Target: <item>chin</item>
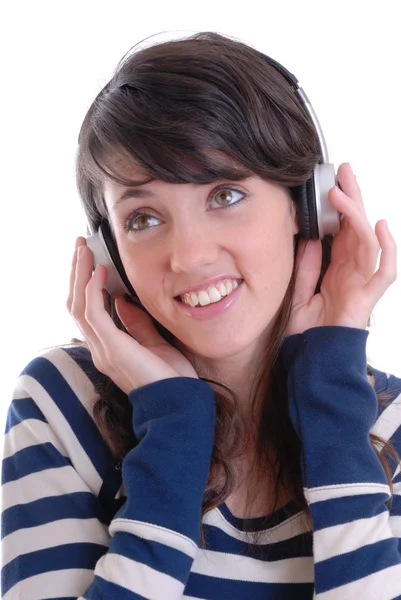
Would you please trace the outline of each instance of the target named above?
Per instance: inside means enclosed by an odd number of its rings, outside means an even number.
[[[260,335],[250,336],[240,339],[232,339],[222,338],[220,343],[215,339],[210,336],[202,340],[198,339],[184,340],[180,342],[188,353],[201,359],[218,361],[233,358],[242,354],[246,355],[247,352],[253,352],[258,345],[258,341],[262,339]]]

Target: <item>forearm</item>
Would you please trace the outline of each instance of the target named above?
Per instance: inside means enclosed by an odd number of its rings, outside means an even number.
[[[287,383],[290,417],[302,444],[301,464],[305,496],[309,506],[313,522],[315,573],[315,590],[318,597],[337,598],[340,592],[342,600],[359,596],[366,598],[394,598],[401,593],[401,559],[397,539],[393,535],[385,502],[390,495],[387,477],[379,459],[370,442],[369,433],[375,422],[378,411],[376,394],[366,378],[366,342],[368,334],[365,330],[340,327],[317,327],[285,340],[281,356],[282,363],[287,372]]]
[[[114,598],[127,598],[125,587],[142,598],[154,597],[158,590],[162,589],[165,596],[172,599],[181,597],[198,547],[200,532],[202,501],[209,469],[214,437],[214,397],[211,388],[201,381],[189,377],[164,380],[139,389],[129,395],[134,414],[133,421],[134,431],[139,441],[138,445],[126,455],[122,467],[123,482],[128,499],[111,522],[109,530],[112,537],[107,554],[97,562],[93,587],[85,596],[91,598],[102,597],[104,586]]]

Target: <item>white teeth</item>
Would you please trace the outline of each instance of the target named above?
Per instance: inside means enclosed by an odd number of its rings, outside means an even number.
[[[226,280],[223,282],[218,282],[217,285],[211,285],[207,290],[202,290],[197,293],[195,292],[191,292],[181,296],[182,302],[192,307],[194,307],[198,305],[205,306],[211,303],[218,302],[223,297],[229,294],[239,286],[238,281],[234,280]]]
[[[223,282],[219,282],[217,285],[218,290],[220,294],[222,297],[227,295],[227,290]]]
[[[202,306],[204,306],[210,303],[211,301],[207,292],[203,290],[198,293],[199,304]]]

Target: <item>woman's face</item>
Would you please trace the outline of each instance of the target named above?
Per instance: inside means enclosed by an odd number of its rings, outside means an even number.
[[[173,184],[155,180],[136,187],[126,187],[108,180],[104,186],[105,199],[121,256],[128,278],[145,308],[195,355],[211,359],[222,359],[242,354],[248,356],[263,344],[268,343],[269,333],[290,281],[294,260],[293,237],[298,231],[295,208],[289,194],[282,186],[254,176],[238,182],[222,181],[211,184]],[[187,290],[209,287],[202,284],[221,274],[224,281],[229,276],[242,281],[236,290],[230,304],[229,296],[222,300],[228,307],[219,312],[218,303],[212,305],[214,314],[205,318],[195,318],[205,309],[192,309],[176,299],[177,295]],[[140,182],[144,179],[138,172],[136,179]]]

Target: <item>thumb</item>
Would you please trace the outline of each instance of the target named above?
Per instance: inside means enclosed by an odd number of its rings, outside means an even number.
[[[142,309],[129,302],[123,297],[115,298],[115,307],[119,318],[127,330],[137,342],[143,346],[148,346],[157,344],[164,341],[164,340],[157,331],[150,316]]]

